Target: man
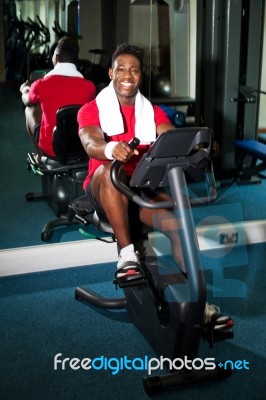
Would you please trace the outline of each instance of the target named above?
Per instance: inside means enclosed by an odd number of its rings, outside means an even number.
[[[139,91],[142,77],[143,59],[143,51],[137,47],[126,44],[118,46],[112,57],[112,66],[109,70],[110,85],[106,88],[91,102],[83,106],[78,112],[79,132],[80,138],[85,149],[90,158],[89,163],[89,173],[84,183],[84,188],[96,210],[106,216],[114,232],[120,251],[119,259],[115,276],[118,284],[134,277],[138,279],[143,276],[138,255],[135,251],[130,234],[130,226],[128,209],[129,203],[128,199],[113,186],[110,177],[111,160],[116,159],[124,164],[122,173],[125,180],[131,176],[141,156],[155,140],[157,135],[162,134],[173,127],[165,113],[160,107],[152,105]],[[152,210],[143,208],[139,210],[139,218],[145,225],[162,231],[160,215],[164,214],[164,221],[167,221],[162,232],[170,239],[173,255],[182,273],[186,274],[178,233],[178,223],[169,210]],[[224,327],[231,319],[218,313],[220,309],[207,304],[205,313],[208,320],[215,314],[215,321],[223,322]],[[168,199],[167,193],[161,191],[152,194],[151,201],[160,201]],[[132,150],[127,143],[136,136],[142,140],[137,150]]]
[[[83,104],[95,98],[96,92],[96,88],[93,82],[85,79],[75,66],[78,59],[79,48],[76,40],[69,37],[62,37],[58,43],[52,59],[54,69],[47,73],[43,79],[38,79],[30,85],[26,82],[21,85],[20,90],[22,94],[22,100],[25,106],[26,125],[28,132],[36,147],[39,155],[44,155],[52,157],[56,155],[53,150],[52,142],[53,130],[56,124],[56,114],[57,110],[64,106],[75,104]]]
[[[112,84],[101,92],[93,102],[82,107],[78,115],[80,138],[90,158],[89,167],[89,174],[84,184],[85,191],[92,192],[97,202],[104,211],[114,231],[121,252],[118,264],[118,277],[126,276],[133,273],[137,276],[140,272],[138,257],[134,250],[129,231],[128,209],[128,200],[119,192],[113,186],[110,179],[110,160],[115,158],[125,164],[125,170],[127,177],[132,174],[141,154],[147,150],[151,142],[156,139],[156,130],[158,135],[173,127],[166,115],[157,105],[153,107],[145,98],[141,97],[140,101],[146,102],[141,107],[144,114],[148,115],[141,130],[146,133],[150,130],[151,140],[146,141],[144,137],[138,150],[132,151],[127,143],[135,136],[135,126],[138,122],[135,113],[135,103],[142,77],[142,51],[134,46],[123,45],[118,48],[113,56],[112,67],[109,71],[109,75]],[[151,211],[142,209],[139,216],[143,222],[151,227]],[[123,116],[122,126],[117,128],[112,126],[120,114],[119,107]],[[175,239],[179,247],[179,241],[176,234]],[[110,115],[110,124],[107,120]],[[103,127],[104,123],[110,126]],[[144,115],[141,116],[145,121]],[[150,117],[151,121],[147,121]]]

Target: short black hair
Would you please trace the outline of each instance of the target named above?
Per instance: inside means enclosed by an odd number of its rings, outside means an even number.
[[[141,71],[143,70],[143,66],[144,60],[143,62],[144,54],[144,50],[134,45],[132,45],[125,43],[120,43],[122,44],[118,45],[112,56],[112,68],[114,65],[114,63],[118,56],[125,54],[129,54],[135,56],[140,62]]]
[[[56,47],[56,53],[59,57],[60,58],[60,62],[65,62],[76,63],[78,60],[79,48],[77,39],[67,36],[63,36],[59,41]]]

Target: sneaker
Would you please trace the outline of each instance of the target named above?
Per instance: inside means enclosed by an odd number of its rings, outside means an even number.
[[[206,303],[203,322],[202,331],[202,339],[207,340],[211,348],[214,342],[229,339],[234,337],[232,327],[234,326],[234,322],[229,316],[221,314],[218,306],[211,304]]]
[[[232,319],[228,316],[224,315],[220,313],[220,308],[214,304],[210,304],[206,303],[204,314],[204,325],[212,325],[214,329],[220,329],[218,330],[226,329],[233,326],[234,324]]]
[[[117,265],[116,278],[120,278],[125,276],[129,276],[136,275],[140,273],[140,265],[139,256],[138,252],[133,252],[128,254],[127,253],[124,257],[119,256],[119,260]]]

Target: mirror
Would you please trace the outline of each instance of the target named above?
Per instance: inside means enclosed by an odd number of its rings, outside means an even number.
[[[144,85],[145,95],[158,103],[165,103],[172,106],[185,113],[194,101],[195,97],[196,77],[196,44],[197,0],[100,0],[81,0],[77,1],[63,0],[19,0],[17,1],[4,1],[4,25],[10,27],[9,13],[25,21],[29,19],[39,25],[39,43],[35,43],[25,63],[26,67],[26,73],[40,62],[41,56],[46,56],[48,50],[56,41],[56,29],[64,31],[72,29],[81,36],[80,42],[80,59],[105,67],[109,66],[110,56],[117,43],[128,41],[145,48],[146,78]],[[6,231],[3,236],[9,237],[5,243],[9,243],[11,247],[33,245],[46,244],[40,240],[40,235],[43,224],[55,217],[45,202],[29,203],[25,209],[20,210],[18,220],[16,216],[16,208],[8,204],[10,217],[15,220],[12,224],[6,223]],[[266,95],[260,94],[260,103],[259,129],[266,130]],[[27,178],[27,187],[21,188],[20,204],[24,201],[24,192],[31,189],[31,184],[35,187],[41,184],[39,178],[30,174]],[[73,235],[65,236],[60,232],[54,234],[50,244],[59,241],[78,240],[82,237],[78,232],[73,240]],[[24,167],[26,161],[26,152],[20,155],[20,173],[28,174]],[[266,56],[266,41],[264,32],[264,45],[262,70],[265,70]],[[22,106],[18,97],[16,103],[18,115],[23,119]],[[69,14],[71,6],[75,6],[74,23]],[[265,75],[262,74],[261,91],[266,89]],[[33,234],[28,234],[27,229],[30,225],[35,225]],[[92,53],[90,49],[99,49],[103,50],[102,54]],[[19,72],[11,69],[9,79]],[[31,151],[31,143],[27,141],[27,151]],[[24,124],[20,129],[21,135],[25,133]],[[14,45],[14,41],[9,38],[9,45]],[[48,43],[48,33],[45,28],[49,29],[50,39]],[[9,118],[14,118],[14,114],[10,113]],[[18,64],[22,64],[21,57]],[[14,171],[15,176],[19,173]]]
[[[17,17],[20,22],[24,21],[29,31],[33,44],[26,59],[17,53],[16,63],[12,62],[8,65],[8,80],[24,81],[32,69],[42,68],[44,58],[46,63],[49,52],[59,35],[59,30],[66,31],[73,26],[70,22],[69,13],[71,5],[78,6],[76,33],[83,37],[79,40],[80,50],[80,59],[89,62],[105,67],[110,65],[110,57],[117,43],[124,41],[131,41],[145,49],[146,74],[145,90],[148,97],[170,98],[171,97],[194,98],[195,86],[195,75],[190,79],[191,73],[187,69],[193,52],[189,52],[189,37],[191,33],[188,26],[196,26],[189,23],[189,2],[181,2],[178,9],[175,1],[133,0],[93,0],[89,2],[85,0],[75,1],[45,0],[24,0],[20,1],[5,2],[5,24],[11,32],[11,19]],[[41,190],[39,177],[27,172],[25,167],[27,152],[34,150],[26,135],[23,110],[19,94],[16,99],[16,106],[20,123],[20,133],[25,141],[26,150],[20,157],[20,164],[17,173],[22,173],[26,179],[25,186],[20,188],[20,196],[17,202],[21,207],[19,211],[19,221],[15,217],[16,209],[9,210],[14,220],[13,224],[6,224],[6,230],[12,229],[12,234],[5,236],[6,247],[13,247],[44,244],[40,239],[41,231],[45,223],[56,218],[46,203],[42,201],[25,203],[24,192]],[[63,228],[54,232],[52,238],[48,243],[82,239],[77,227],[68,235]],[[184,29],[188,32],[182,46],[176,44],[175,37],[171,33],[171,29]],[[135,23],[139,18],[145,31],[145,35],[139,35],[139,25]],[[173,47],[177,49],[173,56],[169,49],[170,43],[174,38]],[[90,49],[103,49],[103,54],[90,53]],[[174,67],[176,57],[179,58],[178,72]],[[15,45],[15,34],[7,43]],[[151,76],[155,78],[156,84],[151,85]],[[182,78],[181,70],[185,71],[186,79]],[[179,106],[186,109],[186,103]],[[26,220],[27,230],[24,226]],[[195,53],[194,39],[193,48]],[[13,17],[8,19],[8,15]]]

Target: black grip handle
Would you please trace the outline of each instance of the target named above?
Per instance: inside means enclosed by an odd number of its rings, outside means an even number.
[[[129,147],[133,150],[139,145],[140,141],[139,139],[135,137],[136,138],[134,138],[128,143]],[[116,169],[118,172],[118,169],[122,163],[121,161],[115,160],[114,160],[111,168],[114,169]]]
[[[140,144],[140,140],[139,139],[135,137],[136,138],[134,138],[128,143],[129,147],[133,150],[137,148],[136,147]]]
[[[132,199],[135,194],[133,191],[122,182],[120,180],[118,174],[119,169],[122,163],[123,162],[117,161],[119,160],[114,160],[112,164],[110,173],[111,175],[111,179],[113,184],[116,188],[117,189],[123,193],[130,199]],[[140,141],[139,139],[135,137],[128,144],[133,151],[138,145],[139,145]]]

